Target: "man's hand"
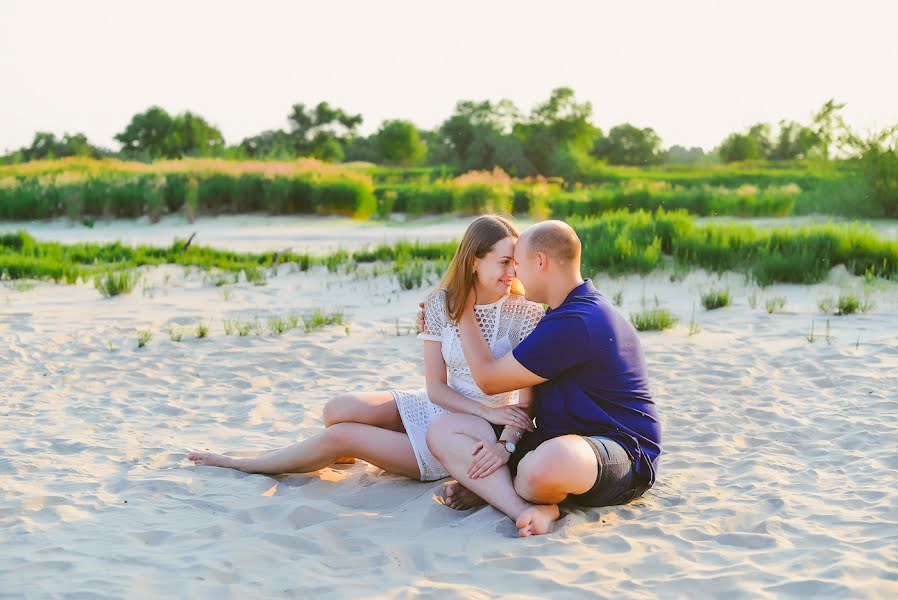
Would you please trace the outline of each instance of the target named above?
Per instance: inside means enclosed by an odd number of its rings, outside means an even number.
[[[511,455],[503,445],[496,442],[477,441],[472,450],[473,461],[467,472],[469,478],[473,479],[480,478],[485,478],[507,463]]]
[[[416,323],[417,331],[419,334],[424,332],[425,325],[424,302],[420,302],[419,305],[420,309],[417,313]]]

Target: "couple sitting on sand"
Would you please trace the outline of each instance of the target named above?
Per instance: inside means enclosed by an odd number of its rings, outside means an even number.
[[[324,410],[325,431],[307,440],[252,459],[192,451],[187,457],[196,464],[234,468],[246,472],[271,474],[309,472],[358,458],[391,472],[424,481],[455,477],[444,489],[445,505],[460,511],[487,502],[514,520],[522,536],[550,533],[559,513],[558,503],[569,497],[582,506],[600,506],[625,503],[643,494],[654,482],[660,448],[660,425],[649,390],[644,355],[634,327],[580,273],[581,242],[572,228],[560,221],[541,222],[520,233],[505,218],[490,215],[477,218],[467,229],[440,288],[424,301],[423,329],[426,390],[397,390],[348,394],[329,401]]]

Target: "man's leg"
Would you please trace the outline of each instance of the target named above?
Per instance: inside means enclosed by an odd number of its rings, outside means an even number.
[[[514,483],[517,494],[528,501],[539,504],[558,504],[570,494],[580,494],[589,491],[596,482],[598,471],[598,460],[592,447],[585,439],[577,435],[567,435],[551,439],[541,444],[534,450],[526,454],[519,463]]]
[[[473,459],[472,449],[478,441],[496,442],[496,435],[489,423],[483,419],[471,415],[454,413],[438,417],[432,422],[427,435],[428,446],[434,455],[460,484],[510,517],[517,525],[522,536],[542,534],[551,532],[553,523],[559,517],[559,510],[554,504],[544,505],[535,505],[525,501],[515,491],[509,470],[506,465],[487,477],[474,479],[468,477],[467,472]]]

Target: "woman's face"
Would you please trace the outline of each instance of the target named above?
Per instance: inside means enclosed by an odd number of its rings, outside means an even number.
[[[509,293],[516,275],[514,256],[514,249],[516,238],[509,236],[497,242],[483,258],[475,258],[474,265],[476,281],[486,290],[505,295]]]

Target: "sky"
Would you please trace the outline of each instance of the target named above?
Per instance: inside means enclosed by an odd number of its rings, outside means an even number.
[[[360,133],[372,133],[384,119],[405,118],[424,128],[436,127],[451,114],[458,100],[510,99],[526,113],[560,86],[572,87],[578,100],[592,102],[594,123],[606,131],[623,122],[655,129],[665,144],[713,148],[727,135],[757,122],[806,121],[830,97],[847,104],[843,114],[850,125],[864,132],[898,124],[898,47],[898,2],[817,0],[565,2],[498,1],[328,2],[94,1],[0,0],[0,153],[29,145],[36,131],[85,133],[94,144],[118,150],[114,137],[135,114],[157,104],[173,114],[190,109],[219,127],[229,145],[267,129],[284,128],[292,104],[325,102],[365,117]]]

